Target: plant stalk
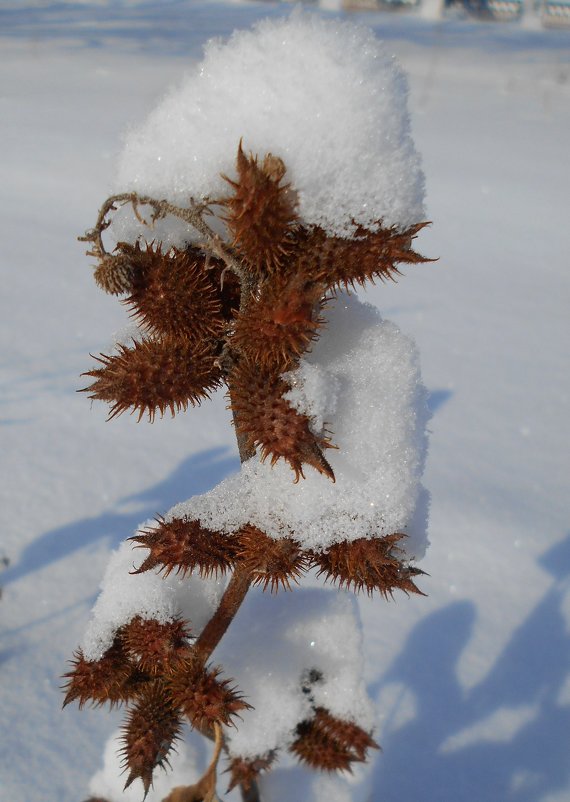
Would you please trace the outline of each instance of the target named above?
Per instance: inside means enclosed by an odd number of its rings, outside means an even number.
[[[237,613],[251,585],[252,579],[251,572],[237,567],[234,572],[217,609],[204,628],[194,645],[194,653],[197,659],[203,663],[207,661],[227,630],[230,624]]]

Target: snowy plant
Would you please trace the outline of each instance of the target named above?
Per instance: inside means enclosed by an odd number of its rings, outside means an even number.
[[[425,551],[426,494],[420,483],[425,455],[425,396],[413,343],[349,292],[371,281],[393,279],[401,266],[426,261],[411,246],[422,226],[422,175],[409,131],[404,78],[369,30],[295,13],[290,19],[236,34],[226,44],[210,43],[201,66],[128,138],[118,174],[119,188],[101,207],[95,226],[84,236],[97,263],[94,280],[106,292],[120,296],[138,324],[130,342],[121,342],[89,371],[88,397],[109,403],[111,418],[129,409],[141,419],[187,410],[224,386],[230,403],[242,470],[204,495],[185,501],[139,530],[113,555],[86,635],[67,676],[66,702],[124,705],[128,712],[119,740],[127,783],[158,800],[215,800],[219,756],[227,755],[230,788],[239,787],[244,800],[259,799],[258,778],[287,752],[310,767],[326,772],[349,771],[377,746],[360,671],[360,631],[346,590],[390,597],[396,589],[417,594],[415,560]],[[189,783],[177,755],[171,794],[153,787],[155,769],[168,763],[186,724],[216,742],[214,756],[204,776]],[[290,593],[309,573],[346,591],[319,590],[310,607]],[[101,784],[92,791],[118,800],[128,797]]]

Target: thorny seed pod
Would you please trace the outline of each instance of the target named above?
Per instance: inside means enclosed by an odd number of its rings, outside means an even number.
[[[216,723],[226,726],[233,725],[233,718],[241,711],[251,707],[231,684],[231,679],[219,679],[221,668],[208,669],[189,660],[185,666],[177,668],[168,679],[169,692],[174,704],[187,716],[193,726],[201,731],[210,729]]]
[[[291,590],[291,581],[296,582],[308,566],[308,561],[299,544],[291,538],[272,538],[254,526],[248,525],[241,528],[237,534],[238,542],[236,560],[239,564],[253,575],[253,584],[262,585],[264,592],[269,586],[272,593],[277,592],[280,586],[287,590]]]
[[[136,616],[127,624],[121,628],[121,638],[124,648],[136,662],[141,671],[151,675],[155,675],[171,671],[180,661],[188,658],[190,653],[189,639],[190,635],[187,623],[179,618],[170,622],[162,623],[154,619],[144,619],[140,616]]]
[[[281,185],[286,170],[282,160],[268,153],[260,165],[254,156],[246,157],[240,141],[236,165],[238,176],[236,182],[224,176],[235,192],[223,201],[227,209],[226,223],[233,238],[233,245],[244,258],[252,270],[259,275],[279,269],[286,259],[294,244],[293,234],[296,221],[295,196],[289,185]]]
[[[144,678],[124,650],[119,636],[117,636],[112,645],[99,660],[93,661],[86,660],[81,650],[77,650],[72,661],[72,670],[62,676],[69,681],[63,686],[66,693],[63,706],[77,700],[81,709],[88,701],[97,706],[107,703],[113,706],[130,700],[138,690]]]
[[[206,255],[196,248],[190,247],[183,251],[172,248],[163,253],[159,244],[149,243],[143,251],[138,242],[134,247],[122,242],[119,246],[135,265],[130,296],[123,301],[131,308],[133,317],[151,334],[186,339],[205,345],[213,345],[222,335],[226,324],[222,312],[222,303],[219,288],[215,285],[212,272],[206,269]],[[221,268],[217,260],[211,259],[211,264]]]
[[[328,236],[323,230],[317,227],[305,234],[296,255],[295,271],[324,283],[327,289],[339,287],[351,288],[355,285],[363,285],[367,281],[393,279],[401,273],[396,265],[421,263],[432,261],[411,250],[411,243],[419,231],[430,223],[424,222],[400,231],[396,227],[384,228],[379,222],[379,227],[374,231],[358,227],[353,237],[349,239]]]
[[[294,365],[299,358],[316,338],[318,329],[324,322],[318,313],[322,306],[324,290],[323,286],[300,275],[286,275],[276,274],[265,281],[258,298],[251,301],[244,313],[237,317],[232,338],[232,346],[246,355],[247,359],[266,368],[278,368],[283,372]]]
[[[371,735],[355,723],[332,715],[326,708],[316,707],[314,717],[315,727],[322,733],[337,743],[341,748],[350,749],[363,762],[366,758],[367,750],[380,748]]]
[[[365,761],[367,748],[379,748],[369,734],[352,722],[338,719],[323,708],[317,708],[314,717],[301,722],[297,728],[297,737],[289,749],[298,759],[313,768],[325,771],[351,771],[352,763]]]
[[[230,774],[230,781],[226,792],[229,793],[237,786],[241,786],[244,791],[248,791],[261,774],[269,770],[274,762],[277,754],[274,749],[264,755],[253,758],[234,757],[225,771]]]
[[[226,380],[242,455],[259,449],[261,460],[287,460],[299,481],[307,464],[334,481],[334,474],[322,451],[333,446],[324,434],[312,432],[310,418],[298,412],[282,397],[290,387],[282,374],[293,369],[318,335],[326,293],[398,275],[398,265],[429,261],[412,250],[412,241],[426,222],[401,230],[377,225],[373,231],[357,227],[351,239],[329,236],[319,227],[303,227],[296,210],[297,194],[283,181],[286,170],[282,160],[268,153],[261,163],[254,155],[246,156],[240,143],[237,155],[237,180],[226,179],[233,189],[232,196],[184,211],[165,201],[142,200],[135,193],[112,197],[102,208],[96,228],[84,238],[95,246],[90,255],[100,257],[94,278],[106,292],[129,295],[125,302],[148,335],[130,348],[119,344],[117,354],[97,357],[101,367],[86,373],[95,380],[86,390],[92,398],[111,403],[111,418],[127,409],[150,418],[197,404]],[[132,704],[122,735],[127,787],[139,777],[147,795],[155,767],[164,764],[186,716],[193,726],[207,733],[232,724],[239,712],[251,707],[217,668],[204,667],[192,651],[187,627],[181,619],[164,624],[138,616],[119,629],[112,647],[99,661],[89,662],[77,651],[73,670],[67,674],[65,705],[72,700]],[[391,595],[395,588],[419,594],[412,577],[424,573],[401,561],[400,534],[335,544],[322,553],[304,552],[292,537],[274,539],[250,524],[231,535],[203,527],[198,520],[170,519],[158,519],[156,528],[143,531],[131,539],[149,552],[136,574],[159,567],[163,574],[197,572],[203,577],[217,576],[238,567],[249,581],[269,589],[288,588],[311,565],[342,587]],[[324,677],[318,669],[309,669],[302,677],[302,691],[314,714],[299,724],[290,751],[310,766],[327,771],[350,770],[352,763],[365,760],[367,749],[379,748],[367,731],[315,705],[316,686]],[[153,208],[153,221],[170,214],[194,221],[205,242],[182,251],[172,248],[164,252],[160,244],[118,244],[115,254],[106,254],[100,239],[118,202],[130,202],[136,215],[139,200]],[[247,790],[276,757],[275,750],[252,760],[235,756],[230,765],[230,786]],[[224,206],[231,243],[224,243],[200,216],[214,205]],[[214,798],[215,770],[206,794],[202,782],[175,790],[168,797]]]
[[[178,411],[197,405],[219,386],[222,377],[216,363],[214,352],[210,348],[190,342],[170,339],[161,340],[144,339],[133,342],[133,347],[118,345],[117,353],[111,356],[103,355],[94,358],[103,366],[82,374],[95,378],[93,384],[83,389],[91,399],[106,401],[111,404],[110,419],[129,409],[137,413],[139,421],[146,413],[151,422],[158,411],[162,416],[168,408],[173,415]]]
[[[401,551],[397,545],[406,535],[399,533],[395,533],[384,537],[360,538],[353,541],[345,541],[332,545],[326,551],[311,554],[313,563],[320,568],[319,575],[324,574],[326,578],[356,592],[364,590],[369,594],[376,590],[386,597],[391,596],[396,588],[408,593],[424,595],[413,582],[412,577],[425,573],[403,562],[398,555]]]
[[[331,467],[323,455],[322,450],[333,447],[327,437],[318,437],[311,431],[309,418],[297,412],[282,396],[290,387],[276,372],[260,370],[256,364],[242,359],[230,377],[231,397],[231,407],[233,411],[238,435],[245,437],[251,450],[259,447],[262,461],[269,458],[273,466],[281,457],[288,462],[295,473],[295,482],[304,477],[303,465],[307,464],[334,481],[334,474]]]
[[[235,537],[202,526],[199,520],[190,520],[179,518],[174,518],[168,521],[158,517],[156,528],[145,530],[129,539],[137,544],[136,548],[149,548],[149,554],[141,565],[134,573],[142,573],[158,566],[167,577],[173,570],[184,575],[197,570],[202,577],[222,575],[233,566],[235,557]]]
[[[120,295],[130,292],[133,286],[134,268],[132,261],[126,253],[118,253],[117,255],[109,254],[104,254],[101,258],[94,272],[94,278],[98,286],[107,293],[113,295]]]
[[[124,745],[121,750],[124,769],[128,774],[125,789],[136,779],[141,778],[146,796],[152,784],[152,776],[155,768],[168,763],[168,754],[175,741],[179,738],[182,726],[179,712],[174,707],[163,683],[157,680],[147,685],[143,690],[128,715],[121,737]]]

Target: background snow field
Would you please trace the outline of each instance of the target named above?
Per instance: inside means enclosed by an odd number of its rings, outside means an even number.
[[[403,278],[360,295],[418,345],[430,412],[430,451],[423,482],[431,494],[429,540],[420,583],[428,598],[358,599],[341,592],[332,607],[316,581],[275,597],[253,592],[239,615],[256,625],[235,627],[247,642],[224,641],[215,656],[259,707],[261,739],[288,722],[263,720],[264,702],[295,668],[292,663],[313,640],[356,695],[364,692],[345,657],[361,636],[353,621],[361,619],[370,721],[384,750],[351,778],[318,777],[284,761],[262,782],[269,802],[402,802],[567,802],[570,796],[570,716],[569,337],[570,34],[525,27],[363,13],[349,19],[371,26],[408,75],[412,133],[426,179],[427,215],[434,225],[420,233],[417,250],[440,261],[406,269]],[[118,154],[170,87],[190,81],[205,42],[262,19],[286,17],[291,9],[279,5],[193,2],[0,4],[0,200],[1,256],[0,327],[2,338],[0,416],[3,521],[0,554],[11,563],[1,571],[0,631],[0,802],[81,802],[92,788],[115,799],[118,768],[114,748],[106,745],[120,718],[105,710],[61,709],[60,675],[84,634],[111,552],[144,521],[232,476],[240,466],[223,394],[187,414],[145,425],[126,415],[106,424],[106,409],[77,394],[93,354],[110,348],[127,315],[116,300],[97,291],[79,235],[92,226],[101,201],[119,185]],[[283,663],[274,682],[247,688],[248,660],[269,661],[260,646],[271,628],[282,631]],[[191,782],[208,761],[209,745],[191,737],[179,752],[180,782]],[[160,800],[171,786],[168,775],[160,778],[149,802]],[[300,614],[296,631],[287,630],[285,609],[291,606]],[[313,368],[305,368],[305,384],[320,381]],[[327,691],[342,711],[343,695],[328,687]],[[116,799],[141,800],[136,787]],[[315,11],[329,20],[344,15]],[[215,583],[207,596],[215,604]]]

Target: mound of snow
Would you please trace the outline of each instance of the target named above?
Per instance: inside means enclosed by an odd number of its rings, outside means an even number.
[[[184,205],[190,197],[220,197],[229,191],[220,173],[232,176],[240,138],[245,149],[261,155],[270,152],[282,158],[288,169],[287,177],[299,194],[299,214],[306,223],[320,225],[332,234],[349,235],[357,223],[371,227],[382,218],[385,225],[408,226],[423,218],[423,177],[409,129],[406,78],[370,30],[346,22],[328,21],[296,11],[286,20],[260,22],[253,30],[235,32],[226,44],[212,40],[206,47],[204,59],[177,88],[171,91],[142,126],[129,134],[117,173],[117,191],[135,191]]]
[[[409,536],[402,544],[410,558],[421,559],[426,547],[427,493],[420,483],[427,448],[426,425],[428,417],[425,389],[421,381],[418,356],[414,344],[394,324],[382,320],[377,309],[341,293],[327,315],[327,327],[298,370],[287,375],[293,387],[287,396],[291,404],[312,418],[316,429],[325,422],[338,449],[325,452],[336,476],[336,483],[306,466],[305,479],[293,484],[293,474],[287,463],[279,462],[273,467],[255,457],[246,462],[238,475],[229,478],[207,493],[175,506],[166,517],[199,518],[205,526],[224,531],[234,531],[248,522],[277,538],[291,534],[307,548],[321,550],[339,541],[404,532]]]

